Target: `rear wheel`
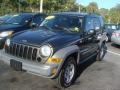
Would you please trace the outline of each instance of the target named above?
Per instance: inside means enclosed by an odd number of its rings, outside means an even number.
[[[111,41],[111,39],[109,35],[106,35],[106,42],[107,42]]]
[[[77,65],[75,60],[74,57],[69,57],[65,62],[61,70],[59,76],[54,80],[58,83],[56,83],[59,88],[64,88],[69,87],[72,83],[73,85],[74,79],[75,81],[76,67]]]
[[[98,61],[102,61],[104,57],[107,52],[107,47],[105,43],[102,43],[101,47],[100,47],[98,52],[97,59]]]

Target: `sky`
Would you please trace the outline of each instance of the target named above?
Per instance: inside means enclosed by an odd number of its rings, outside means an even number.
[[[104,8],[109,9],[117,5],[118,4],[120,4],[120,0],[77,0],[77,3],[81,4],[85,6],[86,6],[91,2],[96,2],[98,4],[99,8]]]

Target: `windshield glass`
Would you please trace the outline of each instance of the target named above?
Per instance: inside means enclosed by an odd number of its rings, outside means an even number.
[[[0,16],[0,20],[5,20],[5,21],[12,17],[12,15],[6,15],[1,17]]]
[[[117,26],[115,25],[105,25],[105,29],[109,29],[116,30],[117,28]]]
[[[24,24],[26,22],[23,22],[24,17],[20,15],[13,15],[13,17],[6,21],[6,23],[13,24]]]
[[[45,26],[43,27],[51,28],[50,31],[51,29],[56,30],[60,30],[63,31],[61,30],[72,32],[79,32],[81,28],[82,24],[82,20],[83,21],[81,17],[69,16],[61,15],[58,15],[54,16],[49,16],[44,20],[40,26]]]

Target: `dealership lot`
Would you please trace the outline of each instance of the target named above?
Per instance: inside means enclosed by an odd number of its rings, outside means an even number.
[[[104,61],[100,62],[96,62],[91,65],[91,63],[89,62],[87,62],[89,67],[87,68],[83,65],[84,66],[79,69],[83,69],[79,71],[82,72],[79,77],[75,83],[75,84],[65,90],[120,90],[120,46],[112,45],[111,47],[111,43],[109,43],[107,44],[108,48],[108,52],[104,59]],[[57,88],[53,85],[52,85],[50,80],[46,79],[36,76],[27,73],[21,72],[23,73],[14,71],[13,70],[9,68],[10,67],[4,64],[4,63],[0,61],[0,90],[59,90],[61,89]],[[93,62],[94,58],[92,61]]]

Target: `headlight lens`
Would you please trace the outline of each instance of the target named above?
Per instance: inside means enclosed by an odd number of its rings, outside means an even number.
[[[43,45],[40,49],[40,55],[44,57],[48,57],[52,54],[53,50],[53,48],[51,46],[47,45]]]
[[[10,39],[7,39],[6,41],[6,45],[9,46],[10,44]]]
[[[5,31],[7,32],[2,32],[0,33],[0,37],[6,37],[12,34],[14,32],[12,31]]]

